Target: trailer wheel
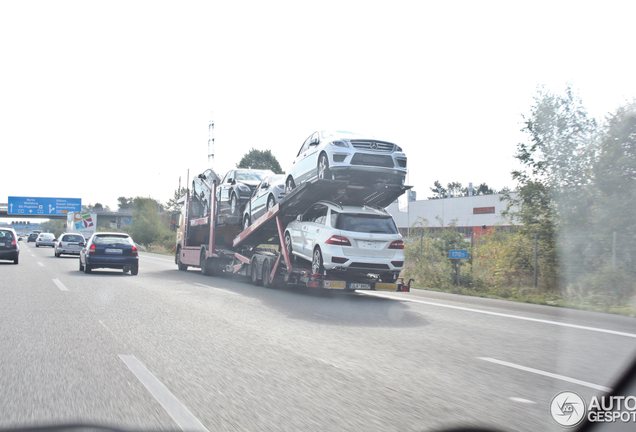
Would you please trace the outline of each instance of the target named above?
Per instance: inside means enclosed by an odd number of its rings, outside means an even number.
[[[319,247],[316,247],[313,254],[312,265],[312,273],[317,274],[322,274],[324,271],[323,259],[321,251]]]
[[[181,248],[179,247],[177,250],[175,260],[178,267],[178,270],[182,271],[186,271],[188,269],[188,265],[183,264],[180,259],[181,252]]]
[[[272,287],[272,281],[270,280],[271,268],[271,260],[266,258],[263,262],[262,271],[262,283],[263,287],[268,288]]]
[[[201,254],[200,261],[201,273],[206,276],[210,276],[213,275],[213,271],[208,258],[206,258],[205,254],[205,250],[203,250]]]
[[[262,276],[259,280],[257,261],[256,257],[253,257],[250,264],[251,274],[251,280],[253,284],[253,285],[258,286],[262,285]]]

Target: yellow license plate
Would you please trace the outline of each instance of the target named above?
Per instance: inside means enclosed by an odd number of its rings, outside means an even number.
[[[327,280],[323,282],[323,287],[329,289],[345,289],[347,284],[343,281],[329,281]]]
[[[380,283],[376,283],[375,288],[376,290],[380,290],[397,291],[397,286],[396,284]]]

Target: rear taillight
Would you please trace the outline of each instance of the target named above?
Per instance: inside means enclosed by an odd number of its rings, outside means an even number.
[[[11,248],[14,249],[18,248],[17,247],[17,243],[15,239],[13,240],[12,240],[11,244]]]
[[[327,244],[345,246],[351,246],[351,244],[349,240],[345,237],[336,235],[332,235],[325,243]]]
[[[96,249],[94,244],[92,245],[91,246],[88,251],[89,254],[93,254],[95,253],[95,249]]]
[[[390,245],[388,249],[404,249],[404,245],[403,240],[394,240]]]
[[[138,255],[138,251],[136,247],[134,245],[132,248],[132,255]]]

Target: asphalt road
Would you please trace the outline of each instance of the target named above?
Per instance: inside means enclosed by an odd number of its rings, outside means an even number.
[[[549,402],[558,392],[571,389],[587,399],[612,386],[619,373],[636,354],[636,319],[632,318],[415,290],[411,294],[318,292],[307,289],[254,287],[242,278],[202,276],[198,270],[178,271],[171,257],[142,253],[138,277],[111,270],[98,270],[89,275],[79,272],[77,257],[54,258],[52,248],[39,248],[23,242],[19,265],[0,263],[0,428],[60,423],[89,422],[139,430],[234,431],[419,431],[459,425],[483,425],[513,431],[563,430],[549,417]]]

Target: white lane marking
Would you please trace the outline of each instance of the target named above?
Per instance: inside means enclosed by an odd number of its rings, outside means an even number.
[[[536,402],[526,399],[515,397],[509,397],[508,399],[515,402],[529,404],[536,404]]]
[[[37,262],[39,266],[43,266],[42,267],[45,265],[41,262]]]
[[[145,255],[145,254],[140,255],[144,257],[144,259],[151,259],[163,261],[169,262],[173,264],[174,264],[174,259],[171,260],[169,259],[158,258]]]
[[[62,291],[68,291],[68,290],[64,285],[59,279],[52,279],[56,286]]]
[[[31,254],[32,257],[37,257],[33,254]]]
[[[208,432],[204,425],[189,411],[187,407],[180,402],[161,381],[160,381],[133,355],[119,355],[120,358],[173,419],[183,431],[191,432]]]
[[[636,338],[636,334],[617,331],[593,327],[579,325],[547,320],[527,317],[509,314],[488,311],[458,306],[442,304],[426,301],[413,299],[399,298],[387,295],[365,292],[361,294],[369,295],[402,301],[419,303],[428,305],[441,307],[472,312],[501,317],[528,321],[541,323],[584,330],[592,331],[628,337],[632,338]]]
[[[217,290],[231,294],[236,295],[241,295],[241,294],[227,290],[206,285],[198,283],[194,283],[194,284],[199,286],[213,289]]]
[[[611,391],[611,388],[592,383],[544,371],[515,364],[491,358],[479,357],[479,359],[504,366],[540,375],[552,378],[559,380],[568,382],[587,387],[605,392]]]

